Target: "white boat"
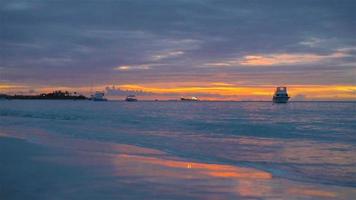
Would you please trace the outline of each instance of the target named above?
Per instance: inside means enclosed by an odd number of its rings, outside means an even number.
[[[287,103],[290,97],[288,96],[287,89],[286,87],[277,87],[275,92],[273,96],[273,103]]]
[[[125,100],[125,101],[132,102],[138,101],[138,100],[135,95],[128,95]]]
[[[200,100],[196,97],[193,97],[187,98],[181,97],[181,101],[198,101]]]
[[[91,100],[96,101],[107,101],[106,97],[105,99],[104,96],[105,95],[104,92],[100,92],[96,91],[94,95],[91,95]]]

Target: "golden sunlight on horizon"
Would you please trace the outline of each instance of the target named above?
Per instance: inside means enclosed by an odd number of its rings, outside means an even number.
[[[157,97],[161,99],[174,99],[183,96],[196,96],[203,100],[270,100],[271,97],[275,89],[278,85],[240,86],[234,84],[221,82],[209,82],[207,83],[203,83],[167,84],[163,83],[157,84],[121,84],[115,85],[115,89],[127,92],[139,92],[142,99],[153,99]],[[288,92],[292,98],[291,100],[356,100],[356,86],[352,85],[332,85],[328,86],[322,85],[287,85],[288,89]],[[83,94],[88,95],[96,91],[106,91],[108,87],[112,90],[112,86],[108,85],[104,85],[75,87],[58,87],[52,86],[35,88],[30,86],[10,84],[2,84],[0,87],[0,93],[11,94],[22,94],[31,93],[35,94],[44,93],[48,93],[57,90],[76,92]],[[107,94],[112,96],[112,100],[117,95]]]
[[[206,100],[230,99],[234,99],[241,100],[240,97],[247,97],[253,99],[265,99],[269,100],[274,91],[277,86],[266,85],[264,86],[233,86],[232,84],[216,83],[209,84],[204,84],[207,86],[175,87],[171,87],[167,88],[163,87],[153,86],[131,85],[132,84],[124,85],[119,85],[120,88],[124,90],[139,91],[154,93],[159,94],[188,94],[192,95],[199,94],[202,96],[207,95]],[[345,99],[356,100],[356,86],[350,85],[336,85],[332,86],[316,85],[289,85],[288,90],[289,94],[293,97],[313,99]]]

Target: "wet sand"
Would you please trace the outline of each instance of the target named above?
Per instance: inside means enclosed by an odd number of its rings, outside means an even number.
[[[356,194],[356,190],[345,190],[337,187],[327,188],[320,186],[302,184],[275,177],[269,172],[249,167],[243,167],[213,163],[206,163],[180,158],[158,150],[130,145],[93,141],[68,137],[60,137],[47,134],[28,135],[27,134],[3,134],[0,138],[1,149],[0,153],[1,161],[0,170],[2,179],[0,193],[1,199],[188,199],[232,199],[237,198],[256,199],[281,198],[296,199],[300,198],[311,199],[347,199]]]
[[[144,199],[165,200],[195,199],[199,200],[234,199],[286,199],[290,200],[309,199],[335,199],[342,200],[353,199],[356,194],[356,179],[354,122],[355,118],[352,111],[354,104],[335,103],[331,104],[295,103],[279,106],[263,103],[202,102],[198,104],[171,102],[141,102],[132,104],[124,102],[109,102],[96,104],[92,102],[30,101],[7,101],[0,105],[0,199],[10,200],[15,199],[57,200],[68,199],[80,200],[115,199],[140,200]]]

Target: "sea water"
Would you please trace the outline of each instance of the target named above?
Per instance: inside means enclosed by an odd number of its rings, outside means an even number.
[[[107,102],[39,100],[0,101],[0,199],[354,199],[356,195],[356,103],[348,102],[291,102],[287,104],[273,104],[269,102],[131,102],[111,101]]]

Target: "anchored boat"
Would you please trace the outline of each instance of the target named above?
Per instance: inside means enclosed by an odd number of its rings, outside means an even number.
[[[104,98],[104,92],[98,92],[97,90],[93,96],[92,94],[90,99],[94,101],[108,101],[106,100],[108,99]]]
[[[181,97],[181,101],[198,101],[200,100],[196,97],[193,97],[187,98]]]
[[[286,87],[277,87],[275,92],[273,96],[273,103],[287,103],[290,97],[288,96],[287,89]]]
[[[135,95],[128,95],[125,100],[129,102],[133,102],[138,101],[138,100]]]

